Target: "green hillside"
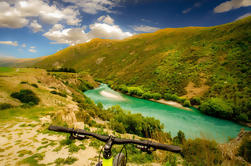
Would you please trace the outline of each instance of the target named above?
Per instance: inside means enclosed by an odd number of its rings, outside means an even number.
[[[130,38],[123,40],[113,40],[95,39],[87,43],[69,47],[43,59],[34,66],[48,69],[65,67],[69,68],[73,68],[78,71],[87,71],[95,78],[109,83],[114,88],[121,89],[121,85],[126,85],[123,87],[139,87],[143,92],[155,93],[159,93],[162,98],[170,99],[169,94],[175,94],[188,99],[198,97],[202,100],[201,110],[208,114],[225,118],[230,119],[245,121],[251,120],[250,88],[251,40],[251,16],[228,24],[211,27],[201,27],[167,28],[153,33],[136,35]]]

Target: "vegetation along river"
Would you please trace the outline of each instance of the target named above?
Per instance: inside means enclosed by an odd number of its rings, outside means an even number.
[[[226,142],[229,137],[233,138],[237,136],[241,128],[245,128],[245,130],[251,130],[251,128],[246,127],[230,121],[225,120],[212,117],[202,114],[197,110],[193,108],[192,111],[185,110],[171,106],[158,103],[125,95],[115,91],[110,88],[105,84],[102,84],[101,86],[95,89],[86,91],[84,94],[93,100],[96,104],[99,102],[103,103],[104,108],[108,108],[114,105],[119,105],[125,110],[129,110],[133,113],[140,113],[145,116],[153,117],[159,120],[164,124],[164,130],[168,132],[170,131],[173,137],[180,130],[184,132],[186,137],[188,138],[205,137],[203,138],[213,139],[220,143]]]

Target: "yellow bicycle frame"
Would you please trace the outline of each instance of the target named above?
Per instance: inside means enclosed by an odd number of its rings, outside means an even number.
[[[109,158],[111,159],[103,159],[103,166],[113,166],[113,157]]]

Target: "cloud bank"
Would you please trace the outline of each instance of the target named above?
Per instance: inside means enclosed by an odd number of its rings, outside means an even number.
[[[227,12],[231,10],[236,9],[243,7],[251,6],[251,0],[230,0],[232,1],[227,1],[222,3],[215,8],[214,7],[214,12],[216,13],[220,13]]]
[[[79,17],[79,13],[77,9],[75,7],[71,6],[60,8],[53,4],[51,5],[42,0],[29,0],[13,1],[9,1],[5,0],[0,2],[0,27],[13,28],[21,28],[29,24],[31,18],[35,19],[47,24],[55,24],[59,22],[64,22],[69,25],[77,25],[82,21],[77,17]],[[34,20],[32,25],[31,26],[36,31],[41,28],[38,28],[38,25],[34,25],[38,22],[36,21],[35,23]]]
[[[55,41],[51,43],[57,43],[75,45],[75,44],[87,42],[94,38],[115,39],[121,39],[132,36],[132,33],[128,32],[123,32],[119,26],[115,25],[111,25],[104,23],[94,23],[89,26],[90,30],[87,34],[84,30],[86,28],[66,28],[65,30],[63,25],[59,24],[54,25],[49,31],[42,35],[53,41]]]

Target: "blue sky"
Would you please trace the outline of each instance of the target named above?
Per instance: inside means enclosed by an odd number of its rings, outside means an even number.
[[[158,0],[68,0],[0,0],[0,57],[33,58],[52,54],[70,45],[87,42],[95,38],[122,39],[140,33],[146,33],[153,32],[159,29],[192,26],[212,26],[227,23],[251,15],[251,0]]]

